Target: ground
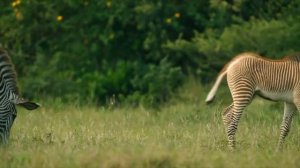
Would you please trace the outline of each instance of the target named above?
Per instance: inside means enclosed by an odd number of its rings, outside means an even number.
[[[223,108],[230,103],[230,98],[218,97],[212,105],[204,105],[204,94],[198,96],[191,94],[188,100],[174,101],[158,109],[147,109],[142,107],[132,108],[125,107],[107,108],[91,105],[68,105],[57,102],[42,102],[43,106],[38,110],[29,112],[19,108],[18,116],[13,126],[9,146],[1,148],[0,167],[29,167],[33,168],[52,167],[76,168],[81,167],[120,167],[124,168],[137,167],[217,167],[299,167],[300,131],[299,115],[295,116],[291,131],[281,152],[276,152],[276,146],[279,134],[283,108],[282,104],[269,102],[262,99],[257,99],[244,111],[237,133],[237,149],[233,152],[228,150],[226,144],[226,137],[220,114]]]

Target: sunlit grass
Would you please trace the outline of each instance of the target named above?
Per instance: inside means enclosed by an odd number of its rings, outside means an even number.
[[[44,106],[38,110],[30,112],[20,109],[12,130],[10,145],[0,150],[1,154],[1,167],[106,167],[300,167],[299,152],[300,147],[299,136],[300,128],[299,115],[296,116],[293,125],[282,152],[276,152],[275,148],[278,139],[283,107],[279,105],[257,98],[245,111],[241,120],[237,136],[237,149],[233,153],[228,150],[226,144],[226,138],[220,115],[223,108],[230,103],[230,97],[225,95],[226,89],[219,90],[221,94],[212,105],[206,106],[203,101],[207,90],[190,83],[190,88],[193,92],[182,91],[182,97],[159,109],[146,109],[142,107],[134,108],[115,108],[109,109],[92,105],[88,106],[66,105],[57,103],[41,102]]]

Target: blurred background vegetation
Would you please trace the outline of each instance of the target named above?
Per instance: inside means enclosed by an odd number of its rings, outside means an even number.
[[[0,2],[0,46],[8,49],[15,65],[23,94],[30,98],[59,98],[65,101],[76,101],[83,102],[92,101],[104,106],[111,101],[132,105],[144,104],[151,106],[156,106],[169,100],[176,92],[191,76],[199,81],[199,85],[211,83],[222,66],[238,53],[246,51],[251,51],[272,58],[279,58],[300,50],[300,0],[163,0],[136,0],[53,0],[49,1],[21,0],[10,1],[6,0]]]

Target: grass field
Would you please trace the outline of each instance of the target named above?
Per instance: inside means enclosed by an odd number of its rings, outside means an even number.
[[[212,105],[206,106],[203,101],[207,90],[200,87],[191,92],[183,92],[185,99],[179,99],[159,109],[131,108],[118,108],[110,109],[98,107],[91,105],[80,106],[76,105],[64,105],[56,101],[50,102],[42,102],[44,106],[38,110],[30,112],[20,109],[16,120],[12,128],[10,145],[1,149],[0,167],[12,168],[23,167],[39,168],[46,167],[52,168],[61,167],[73,168],[80,167],[157,167],[161,168],[168,167],[276,167],[300,167],[300,153],[300,130],[299,115],[296,115],[289,135],[282,152],[276,152],[275,148],[279,134],[283,106],[279,103],[273,103],[257,98],[245,111],[240,123],[237,135],[237,150],[232,152],[227,150],[225,134],[220,115],[222,110],[230,101],[226,90],[220,92],[218,97]]]

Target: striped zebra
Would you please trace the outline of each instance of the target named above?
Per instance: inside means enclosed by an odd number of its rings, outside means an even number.
[[[235,136],[241,115],[244,109],[252,100],[255,95],[258,95],[266,99],[274,101],[284,101],[284,113],[278,144],[278,149],[281,148],[285,138],[288,134],[290,127],[293,115],[296,110],[300,111],[300,54],[286,57],[280,60],[273,60],[264,58],[252,53],[242,53],[235,57],[227,64],[224,67],[219,74],[215,82],[206,99],[207,104],[213,101],[214,97],[223,78],[227,75],[227,81],[232,97],[233,101],[231,105],[224,109],[222,116],[223,121],[226,128],[228,140],[228,145],[232,150],[235,146]]]
[[[0,143],[3,144],[7,144],[8,142],[11,127],[17,115],[16,105],[19,105],[29,110],[33,110],[39,107],[39,104],[32,102],[26,100],[21,97],[17,85],[16,73],[14,67],[6,50],[0,48]]]

